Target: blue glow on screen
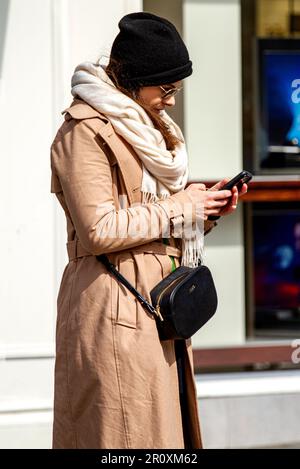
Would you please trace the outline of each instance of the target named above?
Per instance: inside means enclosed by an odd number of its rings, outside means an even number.
[[[267,133],[269,139],[268,145],[283,145],[300,146],[300,51],[271,51],[267,51],[264,56],[264,82],[263,86],[264,90],[265,112],[265,122]]]
[[[262,211],[254,212],[253,222],[254,270],[255,300],[257,307],[274,309],[279,308],[293,308],[298,309],[300,306],[300,211],[289,212],[287,208],[284,212],[280,211],[275,212]]]

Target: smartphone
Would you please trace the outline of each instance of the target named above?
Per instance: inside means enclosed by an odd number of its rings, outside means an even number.
[[[235,186],[237,186],[238,191],[239,190],[241,189],[243,184],[248,182],[252,179],[253,175],[249,172],[245,170],[241,172],[229,181],[223,186],[218,190],[230,190]],[[213,215],[209,216],[208,215],[208,220],[217,220],[221,217],[217,216],[211,216]]]
[[[236,185],[239,191],[241,189],[243,184],[248,182],[252,179],[253,175],[249,172],[244,170],[241,172],[229,181],[223,186],[218,190],[231,190]]]

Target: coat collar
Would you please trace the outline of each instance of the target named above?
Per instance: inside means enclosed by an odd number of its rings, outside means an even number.
[[[84,101],[78,98],[74,98],[73,103],[72,101],[71,106],[62,111],[61,114],[65,115],[65,119],[68,120],[72,118],[80,120],[83,119],[87,119],[97,117],[106,123],[110,121],[102,114]]]

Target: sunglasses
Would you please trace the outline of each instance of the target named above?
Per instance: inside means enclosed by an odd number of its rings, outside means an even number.
[[[159,86],[163,93],[162,95],[162,99],[163,99],[175,96],[178,92],[182,90],[182,87],[179,88],[173,87],[167,90],[162,86]]]

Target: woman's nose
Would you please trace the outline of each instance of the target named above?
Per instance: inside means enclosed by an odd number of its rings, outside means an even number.
[[[173,96],[169,97],[167,97],[163,99],[164,104],[168,106],[174,106],[176,101],[175,102],[175,97]]]

